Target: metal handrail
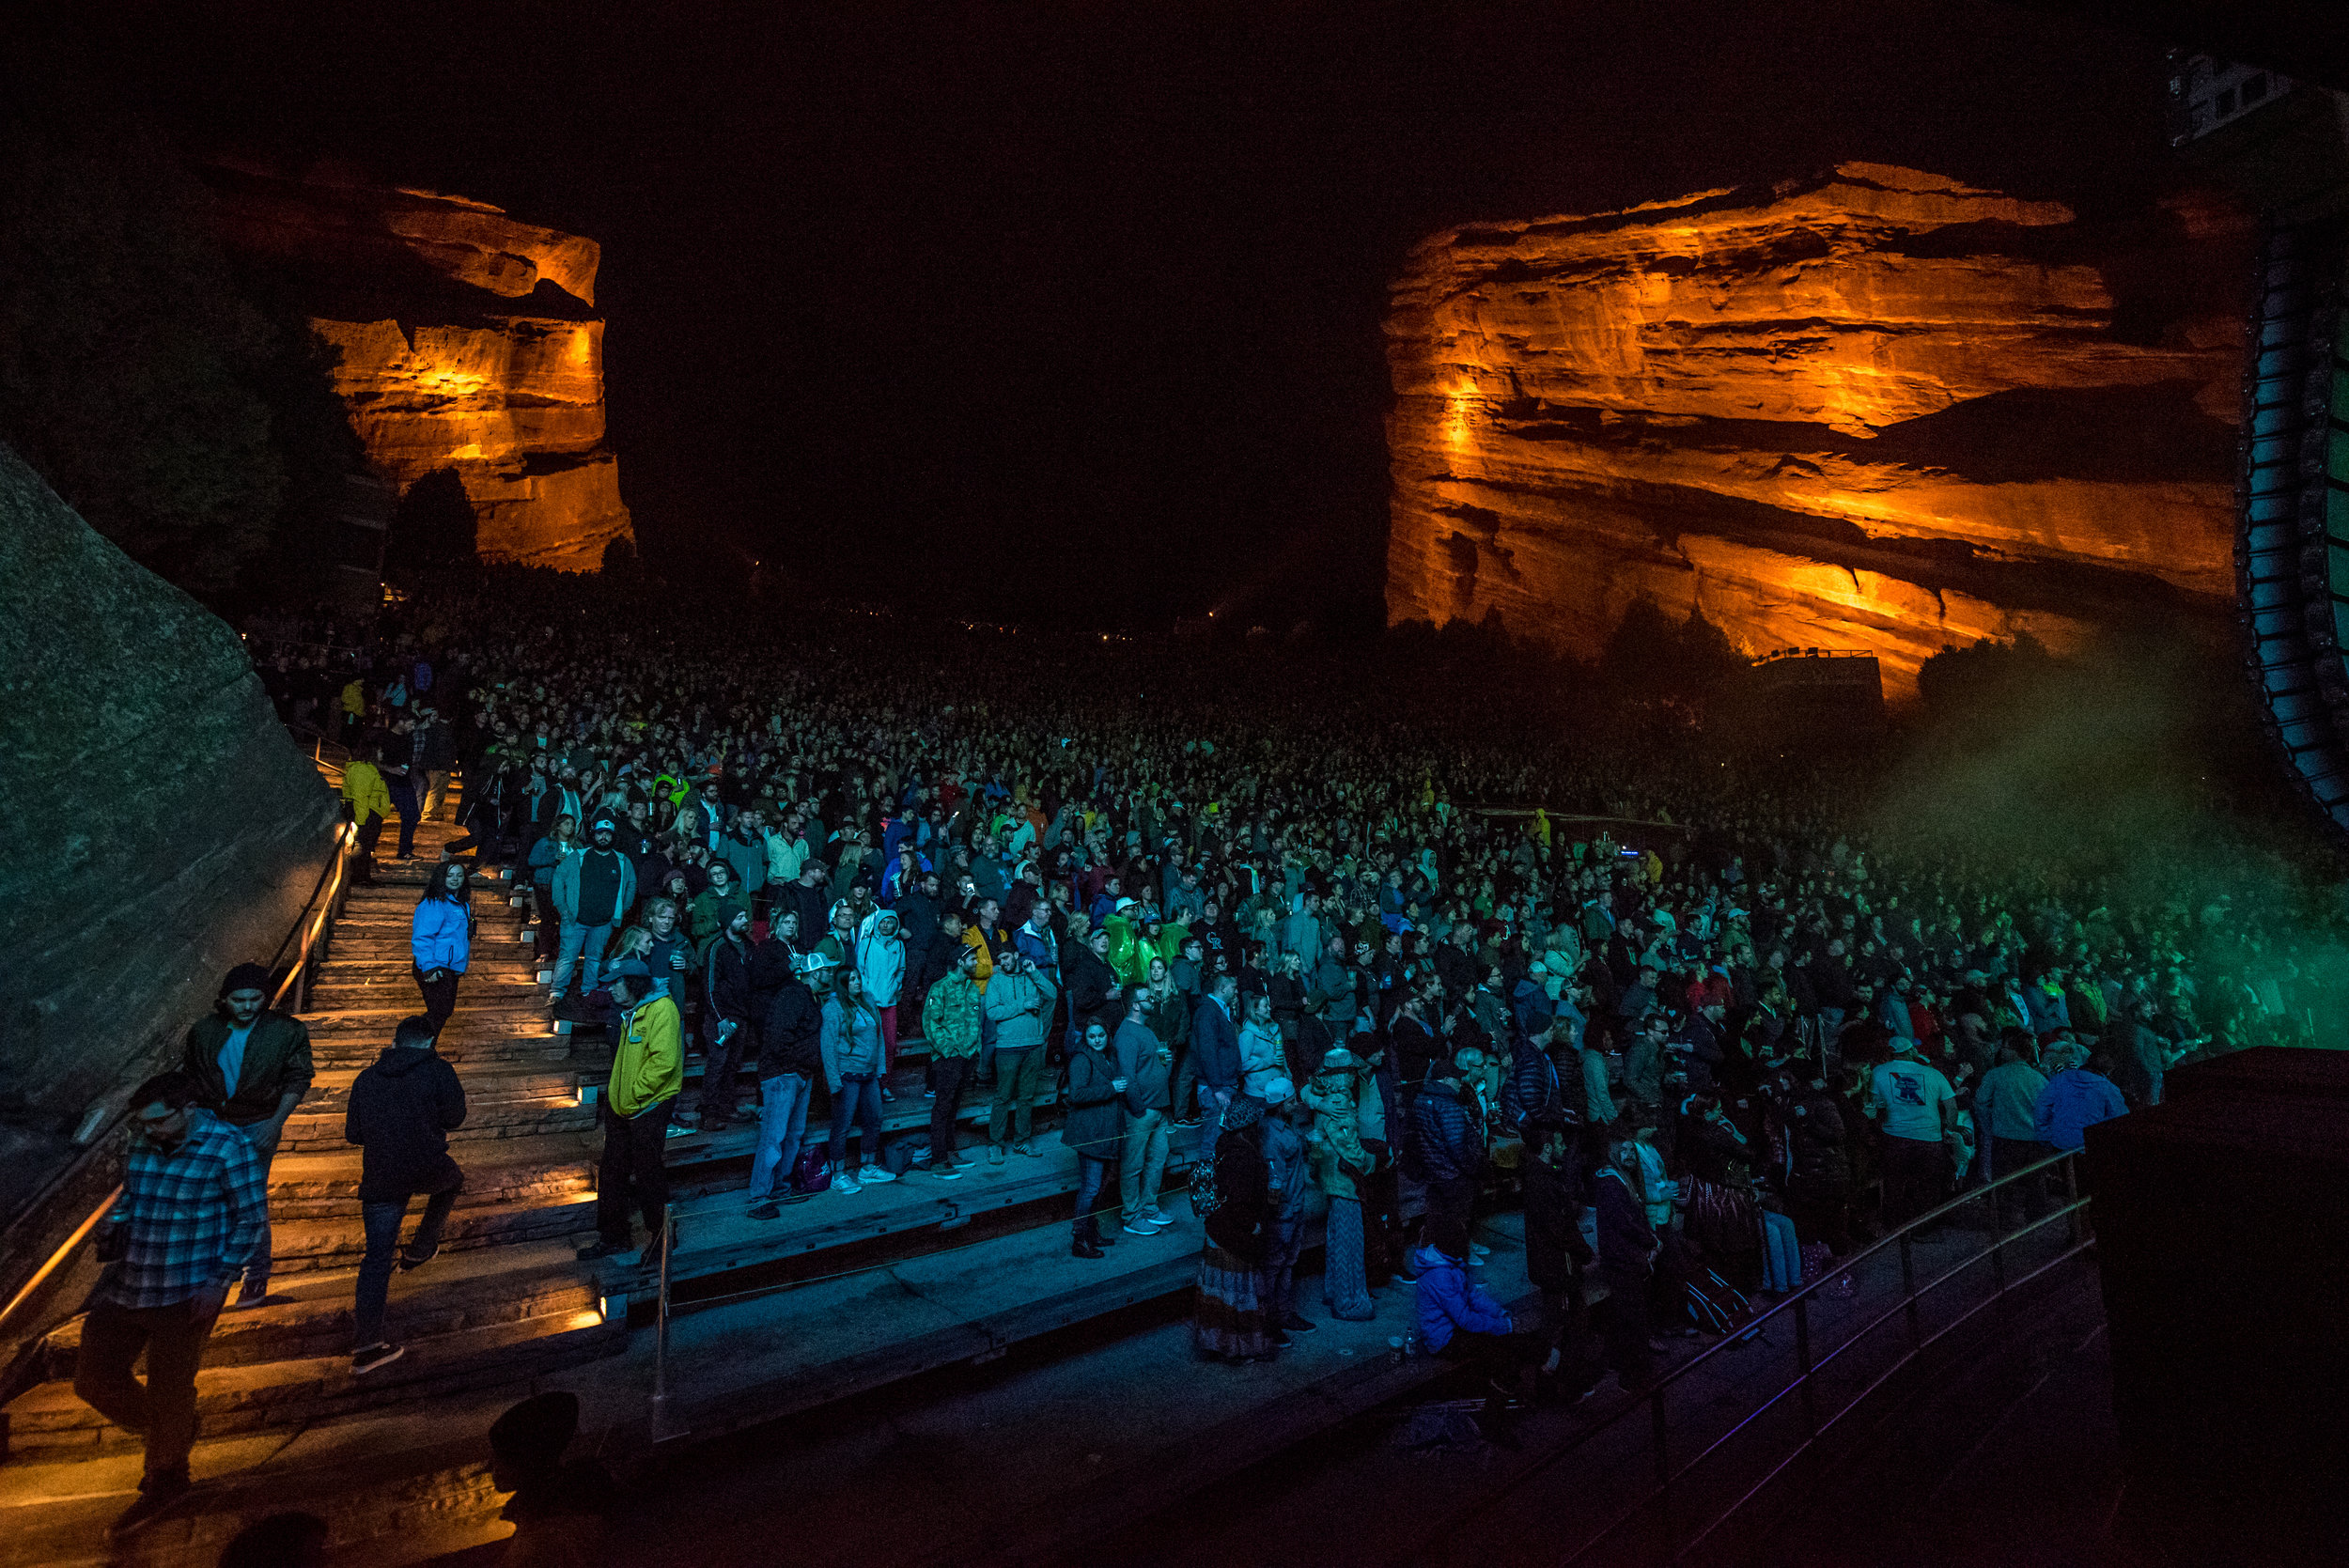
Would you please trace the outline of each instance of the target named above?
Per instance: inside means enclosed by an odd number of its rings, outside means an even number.
[[[293,967],[270,1001],[272,1008],[302,980],[296,1002],[297,1012],[307,992],[306,973],[323,932],[341,908],[350,854],[357,842],[356,824],[345,821],[336,828],[334,858],[321,870],[319,880],[272,958],[272,968],[317,909]],[[0,1310],[1,1328],[38,1290],[84,1244],[121,1196],[122,1188],[117,1184]],[[87,1137],[91,1144],[112,1130],[132,1108],[125,1106]]]
[[[1578,1563],[1626,1525],[1660,1504],[1675,1560],[1685,1557],[1819,1442],[1822,1436],[1928,1349],[1983,1310],[2093,1246],[2077,1219],[2090,1202],[2077,1194],[2077,1150],[2058,1153],[1967,1192],[1918,1217],[1790,1295],[1723,1340],[1669,1372],[1637,1399],[1577,1436],[1575,1449],[1646,1404],[1652,1414],[1657,1482],[1651,1489],[1564,1557],[1561,1565]],[[1800,1374],[1749,1411],[1727,1431],[1677,1467],[1671,1462],[1666,1392],[1682,1378],[1749,1339],[1781,1312],[1794,1315]],[[1790,1395],[1798,1393],[1804,1405],[1806,1435],[1763,1477],[1695,1533],[1681,1541],[1669,1503],[1674,1486]],[[1813,1295],[1875,1256],[1895,1247],[1902,1256],[1903,1285],[1899,1300],[1854,1330],[1826,1357],[1812,1358],[1808,1307]],[[1830,1415],[1820,1421],[1815,1405],[1815,1381],[1822,1370],[1897,1316],[1909,1325],[1910,1348]],[[1913,1276],[1913,1234],[1985,1199],[1993,1202],[1993,1242],[1920,1286]],[[2065,1169],[2067,1201],[2051,1213],[2006,1234],[1996,1219],[1995,1193],[2038,1176],[2060,1165]],[[1993,1292],[1928,1336],[1922,1333],[1917,1307],[1923,1296],[1987,1259],[1998,1282]],[[2004,1250],[2016,1241],[2061,1219],[2073,1221],[2073,1244],[2022,1278],[2009,1281],[2003,1268]],[[1563,1452],[1517,1479],[1507,1490],[1513,1491],[1567,1456]]]

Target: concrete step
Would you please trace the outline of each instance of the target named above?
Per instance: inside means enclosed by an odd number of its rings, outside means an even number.
[[[386,1311],[385,1332],[415,1354],[426,1343],[489,1328],[535,1321],[542,1330],[583,1327],[591,1312],[600,1323],[602,1305],[591,1268],[568,1259],[569,1244],[535,1250],[560,1260],[516,1267],[509,1260],[490,1270],[447,1250],[419,1270],[394,1273]],[[352,1348],[355,1262],[351,1268],[299,1274],[272,1281],[272,1301],[255,1310],[224,1312],[206,1345],[205,1367],[251,1366],[349,1355]],[[70,1383],[85,1320],[78,1319],[50,1335],[43,1344],[44,1379]]]
[[[210,1436],[266,1428],[285,1428],[462,1389],[523,1385],[549,1372],[617,1352],[627,1342],[625,1323],[606,1322],[599,1310],[582,1308],[546,1316],[489,1324],[415,1343],[399,1361],[362,1376],[350,1373],[348,1349],[322,1357],[204,1367],[197,1376],[198,1428]],[[36,1386],[8,1405],[11,1453],[38,1455],[46,1451],[75,1450],[86,1452],[138,1445],[140,1438],[114,1427],[74,1395],[70,1381],[54,1380]]]

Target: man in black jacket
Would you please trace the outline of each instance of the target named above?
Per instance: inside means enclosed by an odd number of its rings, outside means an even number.
[[[445,1221],[462,1187],[462,1174],[447,1152],[446,1133],[461,1126],[466,1117],[466,1099],[454,1069],[432,1049],[437,1030],[432,1018],[420,1015],[404,1019],[397,1028],[394,1044],[352,1083],[346,1118],[346,1140],[364,1151],[360,1192],[366,1250],[357,1275],[352,1372],[365,1374],[399,1358],[404,1347],[385,1342],[381,1327],[396,1250],[403,1271],[423,1265],[436,1256]],[[419,1193],[429,1195],[423,1219],[406,1249],[397,1249],[398,1234],[410,1200]]]
[[[823,881],[830,868],[812,855],[802,865],[800,877],[786,885],[770,889],[770,907],[778,922],[785,911],[797,918],[797,933],[792,942],[796,951],[803,955],[813,951],[828,933],[830,923],[830,903]]]
[[[705,1066],[698,1104],[698,1125],[705,1133],[723,1129],[735,1116],[738,1074],[746,1057],[755,1061],[756,1043],[751,1005],[753,987],[750,910],[738,908],[725,929],[705,953],[705,996],[701,1024]]]
[[[796,1190],[795,1172],[814,1080],[822,1076],[821,1011],[808,982],[813,978],[829,982],[829,965],[817,955],[808,955],[776,990],[760,1032],[757,1067],[761,1095],[760,1126],[749,1189],[754,1206],[748,1211],[753,1219],[777,1219],[780,1203],[798,1202],[810,1195]]]
[[[1121,1022],[1122,1011],[1117,1004],[1118,982],[1107,957],[1110,937],[1105,927],[1095,927],[1082,945],[1073,946],[1063,954],[1063,960],[1072,1043],[1082,1041],[1084,1031],[1095,1022],[1101,1023],[1106,1033]]]

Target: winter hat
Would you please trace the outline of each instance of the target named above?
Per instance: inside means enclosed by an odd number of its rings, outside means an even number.
[[[240,989],[254,989],[268,992],[269,973],[261,965],[248,962],[234,966],[223,981],[218,994],[223,997]]]

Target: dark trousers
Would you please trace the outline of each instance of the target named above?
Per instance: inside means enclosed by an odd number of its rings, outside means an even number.
[[[1470,1214],[1478,1185],[1473,1178],[1462,1176],[1432,1179],[1426,1183],[1425,1237],[1429,1243],[1465,1259],[1470,1239]]]
[[[930,1143],[933,1166],[946,1165],[955,1159],[957,1146],[957,1126],[960,1097],[974,1063],[974,1057],[934,1057],[929,1073],[935,1094],[930,1118]]]
[[[412,970],[423,1000],[425,1015],[431,1019],[436,1034],[447,1022],[454,1010],[460,975],[453,970],[443,970],[439,981],[428,981],[423,970],[412,965]]]
[[[1093,1218],[1104,1191],[1115,1191],[1113,1158],[1080,1152],[1080,1180],[1073,1223],[1076,1234],[1081,1235],[1092,1234]]]
[[[412,856],[415,832],[419,815],[413,784],[405,779],[387,780],[389,797],[400,822],[397,854],[403,859]]]
[[[665,1164],[666,1131],[676,1101],[672,1098],[661,1101],[630,1118],[620,1116],[607,1099],[601,1102],[605,1139],[598,1179],[597,1224],[600,1239],[624,1246],[631,1243],[631,1208],[641,1216],[655,1243],[661,1238],[669,1191]]]
[[[2047,1175],[2044,1173],[1999,1189],[1997,1195],[1999,1224],[2003,1230],[2042,1217],[2051,1209]],[[1988,1176],[1995,1181],[2047,1157],[2054,1152],[2049,1145],[2035,1140],[2018,1140],[1994,1137],[1991,1141],[1991,1163]]]
[[[1600,1280],[1608,1294],[1595,1314],[1603,1340],[1605,1359],[1626,1389],[1643,1387],[1654,1380],[1654,1355],[1650,1346],[1651,1320],[1649,1297],[1653,1285],[1652,1277],[1644,1270],[1601,1268]]]
[[[371,883],[374,878],[374,856],[384,824],[384,819],[378,815],[357,825],[357,837],[360,852],[353,870],[354,881],[363,885]]]
[[[1951,1180],[1951,1167],[1948,1147],[1939,1140],[1922,1141],[1887,1135],[1883,1140],[1882,1189],[1883,1219],[1888,1229],[1895,1229],[1937,1205],[1947,1198]]]
[[[76,1358],[74,1385],[76,1395],[116,1425],[146,1438],[146,1475],[185,1474],[196,1425],[195,1377],[214,1318],[197,1316],[195,1299],[160,1307],[132,1310],[101,1302],[85,1324]],[[148,1376],[144,1385],[132,1375],[132,1368],[144,1351]]]
[[[1362,1206],[1365,1277],[1369,1289],[1379,1289],[1392,1278],[1402,1253],[1401,1241],[1399,1178],[1387,1143],[1364,1139],[1363,1147],[1375,1161],[1371,1173],[1357,1179],[1357,1188]]]
[[[705,1069],[698,1103],[701,1126],[708,1129],[731,1120],[736,1113],[739,1074],[745,1059],[746,1048],[756,1048],[749,1024],[739,1022],[723,1044],[715,1044],[705,1038]],[[706,1032],[714,1032],[720,1021],[713,1017],[705,1021]]]
[[[1501,1389],[1516,1389],[1530,1348],[1526,1340],[1515,1335],[1500,1335],[1456,1329],[1439,1355],[1445,1358],[1472,1368],[1499,1388],[1488,1387],[1486,1392],[1486,1411],[1497,1415],[1504,1406],[1508,1396]]]
[[[428,1196],[425,1212],[408,1251],[421,1257],[438,1248],[449,1215],[463,1185],[461,1172],[450,1161],[440,1184],[418,1188],[397,1202],[362,1200],[362,1213],[366,1250],[357,1274],[353,1349],[364,1349],[383,1342],[383,1324],[388,1290],[400,1232],[410,1202],[419,1193]]]

